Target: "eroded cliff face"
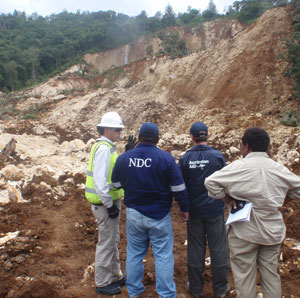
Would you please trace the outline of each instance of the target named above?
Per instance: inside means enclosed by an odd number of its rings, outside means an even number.
[[[158,124],[161,138],[159,147],[168,151],[176,157],[192,145],[188,132],[193,121],[203,121],[208,125],[210,136],[209,143],[223,152],[228,163],[240,157],[239,144],[243,131],[250,126],[264,127],[270,134],[272,146],[270,152],[273,158],[300,174],[300,146],[299,128],[287,127],[280,124],[280,116],[284,111],[298,109],[298,103],[292,99],[292,82],[283,75],[287,64],[278,57],[284,50],[284,39],[290,35],[292,28],[288,8],[277,8],[267,12],[252,25],[245,28],[235,22],[214,21],[188,32],[181,28],[171,28],[169,32],[179,32],[192,52],[188,57],[172,60],[167,57],[144,57],[147,46],[152,45],[155,53],[159,48],[160,40],[140,39],[136,44],[113,51],[85,56],[86,61],[102,72],[113,64],[118,67],[95,77],[78,73],[80,66],[75,66],[45,83],[25,92],[15,94],[19,99],[12,108],[19,110],[38,110],[37,119],[23,120],[14,116],[0,122],[0,150],[5,150],[0,153],[0,195],[1,213],[0,228],[4,233],[20,231],[22,238],[0,245],[0,284],[4,285],[0,294],[9,297],[21,297],[32,289],[46,289],[39,297],[46,297],[48,289],[54,289],[51,297],[91,297],[93,293],[92,267],[96,234],[94,223],[83,194],[85,177],[90,148],[97,136],[96,125],[106,111],[118,111],[126,126],[117,149],[122,153],[128,134],[137,134],[142,122],[150,121]],[[299,277],[292,272],[299,272],[297,254],[287,245],[282,246],[281,273],[285,297],[300,297],[300,293],[294,285],[299,284]],[[184,291],[183,282],[186,278],[181,247],[185,240],[184,229],[177,227],[175,243],[175,254],[181,267],[176,274],[178,289]],[[300,225],[299,206],[295,203],[283,211],[287,221],[289,237],[300,240],[298,230]],[[146,265],[149,293],[155,297],[153,271],[149,261]],[[126,256],[125,243],[121,249],[122,263]],[[12,138],[16,141],[5,147]],[[206,294],[212,296],[211,288]]]
[[[193,122],[199,120],[206,122],[210,129],[211,142],[225,152],[233,145],[237,146],[244,129],[250,126],[261,126],[268,130],[274,143],[274,153],[276,158],[284,163],[283,151],[288,150],[284,144],[288,143],[295,151],[299,137],[297,128],[282,126],[279,121],[281,115],[285,110],[294,109],[297,105],[296,101],[291,100],[292,84],[283,74],[287,63],[277,57],[284,51],[284,40],[291,32],[290,17],[287,8],[278,8],[266,12],[257,22],[246,28],[241,28],[239,23],[215,21],[195,29],[190,33],[184,33],[184,29],[172,27],[169,31],[179,31],[197,51],[184,58],[171,60],[167,57],[148,57],[114,69],[94,78],[80,75],[72,69],[25,93],[24,98],[17,103],[16,108],[20,110],[29,109],[38,106],[47,110],[36,120],[30,121],[30,127],[15,120],[2,122],[3,131],[44,135],[44,131],[57,137],[59,142],[80,138],[86,143],[91,138],[97,136],[95,128],[104,112],[112,110],[118,111],[122,117],[127,128],[124,133],[124,138],[130,133],[136,134],[141,124],[146,121],[156,122],[159,126],[164,148],[170,151],[178,151],[186,149],[190,144],[188,129]],[[97,67],[103,67],[102,58],[107,55],[107,61],[113,61],[125,48],[117,50],[93,56],[100,58],[93,61]],[[136,58],[146,47],[145,40],[141,39],[131,49],[136,52]],[[228,153],[227,158],[233,159]]]
[[[202,25],[196,28],[185,29],[180,27],[172,27],[167,30],[167,34],[173,34],[178,33],[180,37],[184,39],[187,47],[191,53],[197,52],[203,50],[214,47],[223,40],[227,40],[234,37],[238,33],[243,30],[243,26],[236,20],[216,20],[214,21],[205,23]],[[136,61],[147,56],[147,48],[151,46],[153,50],[153,54],[158,53],[161,47],[160,45],[162,41],[157,37],[143,37],[138,40],[132,45],[127,45],[114,50],[112,50],[94,54],[88,54],[84,56],[85,61],[97,69],[101,73],[113,67],[123,66]]]
[[[244,129],[250,126],[261,126],[268,130],[274,143],[274,153],[277,159],[284,161],[282,154],[286,149],[285,142],[296,147],[298,139],[298,129],[280,125],[280,116],[285,110],[294,109],[297,105],[296,101],[291,100],[292,84],[283,74],[287,63],[277,57],[284,51],[284,40],[291,32],[291,21],[287,8],[278,8],[266,12],[257,22],[246,28],[242,28],[238,23],[216,21],[204,24],[201,30],[197,28],[190,33],[185,33],[183,28],[170,28],[169,31],[179,31],[196,51],[185,58],[171,60],[167,57],[149,57],[130,63],[131,57],[128,64],[114,69],[96,77],[79,75],[75,66],[68,71],[25,93],[23,99],[16,104],[16,108],[20,110],[29,109],[37,106],[48,111],[40,115],[39,120],[30,121],[30,128],[16,120],[2,122],[2,130],[20,133],[39,134],[38,131],[47,131],[47,136],[52,134],[57,137],[59,142],[80,138],[86,143],[91,138],[97,136],[95,126],[106,111],[114,110],[119,112],[128,128],[124,133],[124,138],[130,133],[136,134],[141,124],[146,121],[156,122],[159,126],[164,148],[170,151],[178,151],[186,149],[190,144],[188,129],[193,122],[199,120],[206,122],[210,129],[211,142],[225,152],[232,145],[237,146]],[[107,55],[107,61],[114,61],[125,48],[96,55],[99,59],[92,62],[98,67],[103,67],[102,58]],[[132,48],[137,58],[147,46],[146,40],[141,39]],[[228,158],[232,159],[229,153]]]

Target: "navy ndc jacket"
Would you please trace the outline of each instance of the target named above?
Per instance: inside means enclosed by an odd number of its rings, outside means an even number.
[[[113,186],[118,187],[122,186],[125,194],[124,198],[124,202],[127,207],[135,209],[144,215],[151,218],[159,220],[165,217],[169,212],[172,205],[173,195],[178,202],[182,212],[188,212],[189,208],[188,196],[182,175],[174,159],[169,153],[162,150],[151,144],[139,144],[137,147],[122,154],[117,158],[112,175],[112,180]]]
[[[218,216],[224,213],[224,205],[223,201],[212,198],[208,196],[208,193],[204,185],[204,179],[216,171],[222,169],[226,164],[225,160],[221,152],[207,145],[195,145],[180,158],[179,167],[183,175],[187,190],[190,204],[190,218],[193,219],[205,217],[211,217]]]

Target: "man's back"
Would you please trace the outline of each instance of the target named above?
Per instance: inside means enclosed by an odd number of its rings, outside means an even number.
[[[285,167],[269,158],[266,152],[250,152],[245,158],[235,161],[212,176],[207,179],[206,184],[210,187],[211,181],[218,181],[222,176],[222,187],[225,187],[231,197],[252,203],[252,213],[250,222],[240,222],[231,224],[232,227],[236,234],[242,239],[266,245],[270,245],[279,243],[285,238],[285,227],[281,213],[278,208],[283,205],[286,195],[291,187],[300,187],[299,178]],[[219,185],[209,192],[220,192]],[[294,195],[299,198],[296,190]]]
[[[188,221],[188,200],[183,178],[177,166],[173,157],[168,153],[161,150],[156,147],[159,139],[159,131],[157,125],[150,122],[146,122],[141,127],[139,133],[139,142],[138,146],[122,155],[117,160],[112,175],[112,182],[113,186],[118,187],[122,186],[125,192],[126,218],[127,252],[126,266],[127,276],[127,286],[129,297],[138,297],[146,290],[142,282],[144,269],[143,263],[143,259],[149,247],[150,242],[155,260],[156,284],[156,289],[159,297],[163,297],[176,298],[176,287],[173,279],[174,271],[173,240],[172,221],[170,212],[173,194],[180,206],[181,216],[184,221]]]
[[[204,185],[204,179],[216,171],[219,170],[225,166],[225,160],[221,152],[207,145],[196,145],[186,152],[181,158],[179,162],[180,169],[181,169],[188,192],[191,209],[191,217],[205,217],[216,216],[222,214],[224,205],[222,202],[210,198]]]
[[[136,148],[125,153],[118,158],[112,180],[120,182],[125,192],[125,198],[124,202],[126,206],[137,210],[148,217],[159,219],[166,215],[170,210],[172,203],[172,197],[171,186],[175,185],[185,189],[182,177],[177,167],[173,157],[168,153],[159,149],[155,145],[147,144],[139,144]]]

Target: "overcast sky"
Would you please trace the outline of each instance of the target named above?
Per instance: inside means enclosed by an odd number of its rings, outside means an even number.
[[[112,10],[118,13],[122,13],[131,16],[136,16],[141,13],[142,9],[146,11],[148,17],[153,17],[158,10],[164,13],[166,5],[170,4],[177,15],[179,12],[183,13],[187,11],[188,6],[203,11],[208,7],[209,0],[132,0],[58,0],[0,0],[0,13],[6,13],[4,14],[12,13],[16,10],[21,12],[25,11],[27,15],[29,15],[35,12],[39,15],[46,16],[59,13],[66,9],[69,12],[75,12],[78,10],[91,12]],[[219,13],[223,13],[225,9],[236,0],[214,0]]]

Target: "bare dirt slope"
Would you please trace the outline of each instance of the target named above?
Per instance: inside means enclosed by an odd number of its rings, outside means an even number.
[[[288,8],[278,8],[267,12],[251,26],[230,32],[235,34],[215,34],[222,31],[222,22],[213,22],[207,25],[215,33],[189,37],[189,41],[195,52],[185,58],[172,60],[166,57],[146,58],[115,69],[96,77],[84,76],[70,70],[31,90],[14,95],[19,99],[13,106],[14,110],[36,111],[36,120],[22,120],[16,116],[0,121],[0,165],[1,169],[0,182],[0,291],[0,297],[14,298],[45,297],[81,298],[94,297],[93,268],[95,244],[97,240],[96,225],[88,203],[84,197],[84,182],[90,147],[97,135],[95,127],[104,112],[114,110],[120,113],[127,127],[118,148],[121,154],[128,134],[136,133],[143,122],[152,121],[159,125],[161,136],[159,146],[177,156],[191,145],[187,130],[194,121],[204,121],[209,125],[211,144],[222,151],[229,162],[239,157],[238,145],[242,133],[248,126],[261,126],[269,132],[272,141],[271,156],[299,174],[300,141],[299,128],[287,127],[280,124],[280,116],[284,111],[298,109],[298,103],[292,99],[292,84],[283,74],[287,64],[277,56],[284,50],[284,40],[291,32],[291,21]],[[299,250],[300,202],[292,202],[282,210],[287,226],[287,239],[282,245],[279,268],[282,280],[283,293],[285,297],[300,297],[300,265]],[[183,287],[187,279],[186,268],[185,225],[178,220],[178,208],[175,203],[172,211],[174,231],[175,279],[180,297],[190,297]],[[150,251],[145,260],[145,297],[156,297],[154,262]],[[125,214],[122,210],[120,255],[123,266],[126,258]],[[205,275],[205,297],[213,297],[209,269]],[[235,297],[234,284],[230,276],[232,290],[229,297]],[[120,297],[129,297],[124,288]],[[12,138],[16,141],[5,147]],[[260,282],[258,277],[257,288],[260,292]]]

